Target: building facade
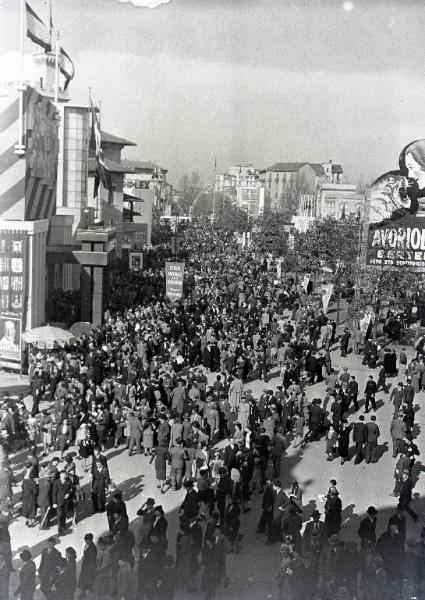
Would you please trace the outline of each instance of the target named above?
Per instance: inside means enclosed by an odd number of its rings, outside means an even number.
[[[260,193],[261,183],[258,171],[251,165],[238,165],[230,167],[224,174],[217,175],[215,181],[215,191],[227,193],[234,198],[234,200],[238,207],[246,211],[251,215],[258,215],[260,210]]]

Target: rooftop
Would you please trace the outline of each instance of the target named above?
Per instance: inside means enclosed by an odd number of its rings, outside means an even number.
[[[141,161],[122,159],[121,164],[126,167],[130,167],[128,168],[133,170],[128,172],[138,171],[137,170],[153,171],[156,169],[163,173],[167,173],[167,169],[165,169],[156,164],[151,161]]]
[[[126,166],[121,163],[117,163],[108,159],[104,159],[105,165],[108,170],[112,172],[119,173],[131,173],[135,170]],[[96,158],[88,158],[88,172],[91,174],[95,173],[96,169]]]
[[[269,167],[261,171],[263,173],[268,171],[277,172],[296,172],[305,165],[309,165],[315,172],[319,176],[325,176],[323,165],[319,163],[303,162],[283,162],[281,163],[276,163]],[[342,167],[338,164],[332,164],[332,173],[343,173]]]
[[[101,132],[101,137],[102,143],[108,143],[121,145],[126,146],[136,146],[137,144],[124,138],[119,137],[111,134],[103,130]]]

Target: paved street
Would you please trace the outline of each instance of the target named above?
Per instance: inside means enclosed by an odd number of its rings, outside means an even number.
[[[323,509],[323,504],[317,497],[326,491],[329,479],[333,478],[337,480],[344,509],[342,539],[355,538],[359,519],[371,503],[378,508],[378,535],[382,532],[391,513],[398,501],[389,494],[393,488],[394,461],[392,457],[389,430],[392,414],[388,394],[380,392],[377,397],[378,409],[376,414],[381,433],[380,446],[382,455],[378,463],[354,465],[353,460],[341,466],[339,458],[328,463],[324,451],[325,440],[308,445],[305,449],[289,447],[283,460],[281,476],[285,488],[296,479],[304,490],[304,520],[308,520],[313,508]],[[242,552],[238,555],[228,555],[227,565],[230,582],[227,589],[220,588],[218,598],[233,600],[243,597],[249,600],[272,597],[274,592],[273,575],[278,563],[279,554],[278,546],[265,546],[263,536],[255,533],[260,510],[260,495],[254,495],[252,499],[252,510],[242,516],[241,531],[243,535]],[[137,528],[138,519],[136,513],[141,504],[150,496],[163,505],[169,524],[169,551],[174,553],[178,518],[178,508],[184,496],[184,490],[176,492],[168,491],[163,497],[156,488],[154,466],[149,464],[147,458],[136,455],[129,457],[125,451],[111,449],[106,452],[113,481],[123,490],[133,528]],[[84,534],[90,531],[98,536],[107,529],[106,516],[97,514],[90,517],[90,502],[86,501],[85,506],[86,515],[75,530],[61,538],[59,548],[62,552],[69,545],[81,552]],[[27,545],[38,557],[45,541],[55,530],[48,532],[25,528],[23,517],[18,517],[10,527],[14,554]],[[331,353],[334,367],[338,370],[347,365],[351,373],[356,375],[362,392],[370,369],[361,365],[361,357],[351,354],[346,358],[340,357],[338,348]],[[308,398],[324,397],[324,383],[307,387]],[[257,398],[265,386],[264,382],[256,380],[247,384]],[[414,490],[414,495],[423,497],[425,490],[425,478],[420,475]],[[424,412],[419,408],[425,396],[422,392],[416,398],[417,422],[420,427]],[[420,521],[415,526],[408,516],[408,537],[419,537]],[[80,462],[76,464],[84,485],[89,479]],[[22,467],[24,453],[14,459],[14,470]],[[413,506],[418,513],[423,512],[422,500],[414,499]],[[274,388],[280,381],[274,376],[267,384],[266,388]],[[419,448],[423,447],[424,433],[420,431],[417,439]],[[20,489],[18,485],[14,490],[18,501]],[[421,471],[422,466],[419,458],[416,468]],[[391,390],[398,380],[391,379]]]

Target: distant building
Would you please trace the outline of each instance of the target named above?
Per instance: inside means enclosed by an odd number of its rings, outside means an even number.
[[[341,166],[330,161],[326,163],[295,162],[277,163],[261,171],[260,175],[262,188],[264,189],[264,202],[266,210],[282,212],[286,211],[291,214],[293,223],[297,229],[305,231],[313,219],[328,216],[339,218],[344,215],[357,214],[362,213],[362,197],[356,193],[356,186],[343,182],[343,170]]]
[[[223,192],[228,192],[232,195],[237,206],[252,215],[257,215],[261,212],[260,199],[260,190],[261,184],[258,171],[251,165],[237,165],[230,167],[224,174],[216,175],[215,187],[216,191]]]
[[[122,167],[127,170],[124,179],[124,227],[127,238],[126,243],[136,248],[142,248],[151,244],[153,210],[157,210],[160,214],[165,214],[170,187],[166,180],[167,170],[149,162],[129,160],[122,160]]]

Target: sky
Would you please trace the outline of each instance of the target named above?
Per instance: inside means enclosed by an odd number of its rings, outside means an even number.
[[[260,169],[282,161],[336,162],[342,164],[346,179],[355,183],[362,177],[367,180],[397,167],[399,150],[413,139],[425,138],[425,3],[421,0],[170,0],[161,4],[161,0],[53,0],[53,23],[60,33],[60,42],[75,63],[76,74],[69,91],[73,102],[87,102],[89,86],[94,102],[101,103],[102,129],[134,141],[138,146],[124,150],[126,158],[154,161],[169,170],[168,179],[177,186],[181,174],[199,171],[205,183],[212,181],[215,158],[222,173],[232,164],[253,164]],[[17,79],[19,56],[19,0],[0,0],[0,80]],[[49,17],[49,0],[28,0],[32,7],[47,24]],[[38,47],[27,41],[27,71],[31,73],[31,55]],[[157,4],[156,8],[135,5]]]

